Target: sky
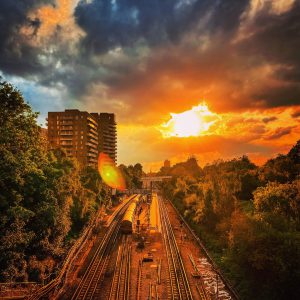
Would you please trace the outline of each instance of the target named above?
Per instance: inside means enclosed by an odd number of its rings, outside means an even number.
[[[201,166],[218,159],[229,159],[247,154],[256,164],[262,164],[269,158],[288,151],[300,137],[300,0],[80,0],[0,0],[0,75],[19,89],[35,111],[40,111],[39,123],[44,124],[48,111],[61,111],[67,108],[76,108],[91,112],[112,112],[116,114],[118,125],[118,163],[131,164],[141,162],[147,170],[157,170],[165,159],[170,159],[173,164],[192,155],[196,156]]]

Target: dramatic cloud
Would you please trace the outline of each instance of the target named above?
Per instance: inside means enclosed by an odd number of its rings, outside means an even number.
[[[39,19],[30,19],[28,15],[30,11],[42,5],[54,3],[55,2],[50,0],[38,1],[34,0],[22,1],[15,0],[13,1],[0,1],[0,66],[2,71],[12,74],[26,74],[24,75],[39,73],[40,69],[43,69],[43,65],[38,59],[38,54],[40,53],[40,49],[31,45],[28,40],[38,33],[37,32],[41,24]],[[26,28],[27,30],[27,34],[22,34],[20,30]]]

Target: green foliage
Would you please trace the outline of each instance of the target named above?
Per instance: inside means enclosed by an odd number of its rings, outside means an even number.
[[[299,165],[295,164],[292,158],[288,156],[283,155],[279,155],[277,158],[269,160],[260,170],[259,174],[260,180],[264,183],[271,182],[269,181],[276,182],[285,183],[294,180],[299,173]]]
[[[25,103],[21,93],[8,83],[2,82],[0,86],[0,230],[0,281],[11,280],[40,280],[45,275],[52,272],[57,261],[61,260],[67,249],[66,242],[69,236],[77,235],[89,218],[97,209],[100,204],[105,202],[107,192],[104,188],[100,177],[96,171],[90,169],[80,170],[76,162],[67,158],[63,150],[47,151],[47,147],[40,134],[40,129],[36,122],[37,114],[33,113],[29,105]]]
[[[299,167],[297,159],[300,152],[298,147],[294,147],[288,156],[281,155],[269,161],[261,168],[257,168],[246,156],[228,161],[218,161],[210,165],[205,166],[200,176],[193,175],[174,176],[172,180],[161,185],[162,195],[172,201],[206,245],[217,262],[239,291],[242,299],[296,299],[299,293],[300,271],[300,234],[299,230],[300,220],[300,192]]]
[[[275,218],[280,219],[279,227],[282,227],[287,221],[289,227],[294,226],[299,230],[300,228],[300,181],[295,181],[289,184],[280,184],[272,182],[268,183],[266,187],[262,187],[257,189],[254,194],[254,203],[256,212],[262,219],[267,221],[269,218],[271,222]]]
[[[202,170],[199,166],[195,157],[191,157],[185,162],[181,162],[174,165],[173,167],[169,168],[162,167],[159,172],[158,175],[164,175],[181,176],[200,177],[202,174]]]
[[[128,167],[122,164],[119,167],[123,176],[125,180],[127,190],[128,189],[138,189],[142,188],[142,183],[141,178],[144,174],[142,166],[140,163],[138,163],[134,165],[135,166],[129,165]]]

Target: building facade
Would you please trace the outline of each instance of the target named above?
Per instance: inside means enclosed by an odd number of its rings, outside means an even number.
[[[62,112],[48,112],[48,142],[50,148],[64,148],[68,157],[73,157],[77,159],[80,165],[96,167],[97,166],[97,162],[99,150],[98,135],[98,122],[92,115],[87,112],[82,112],[76,109],[73,109]]]
[[[98,126],[98,146],[99,152],[102,152],[110,156],[110,157],[116,164],[117,160],[117,130],[116,126],[117,126],[115,119],[115,115],[110,113],[92,113],[92,116],[97,120]]]

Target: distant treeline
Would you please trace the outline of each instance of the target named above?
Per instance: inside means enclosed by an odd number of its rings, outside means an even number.
[[[103,205],[111,205],[110,189],[103,183],[98,171],[90,167],[80,168],[76,161],[68,158],[63,150],[59,149],[47,151],[47,141],[43,139],[37,121],[37,113],[32,112],[31,108],[24,100],[20,92],[11,85],[5,82],[0,82],[0,241],[0,282],[7,281],[40,281],[55,271],[58,264],[63,258],[70,245],[75,239],[93,214]],[[138,178],[142,172],[141,164],[131,167],[121,166],[128,186],[136,187],[140,185]]]
[[[298,299],[300,291],[300,148],[300,140],[287,155],[281,155],[266,162],[262,167],[258,167],[249,160],[246,156],[228,161],[217,161],[203,168],[199,167],[195,158],[191,158],[186,162],[180,163],[171,168],[162,168],[160,174],[173,175],[172,181],[162,184],[162,191],[164,196],[173,202],[200,237],[223,271],[231,281],[238,291],[242,299]]]

